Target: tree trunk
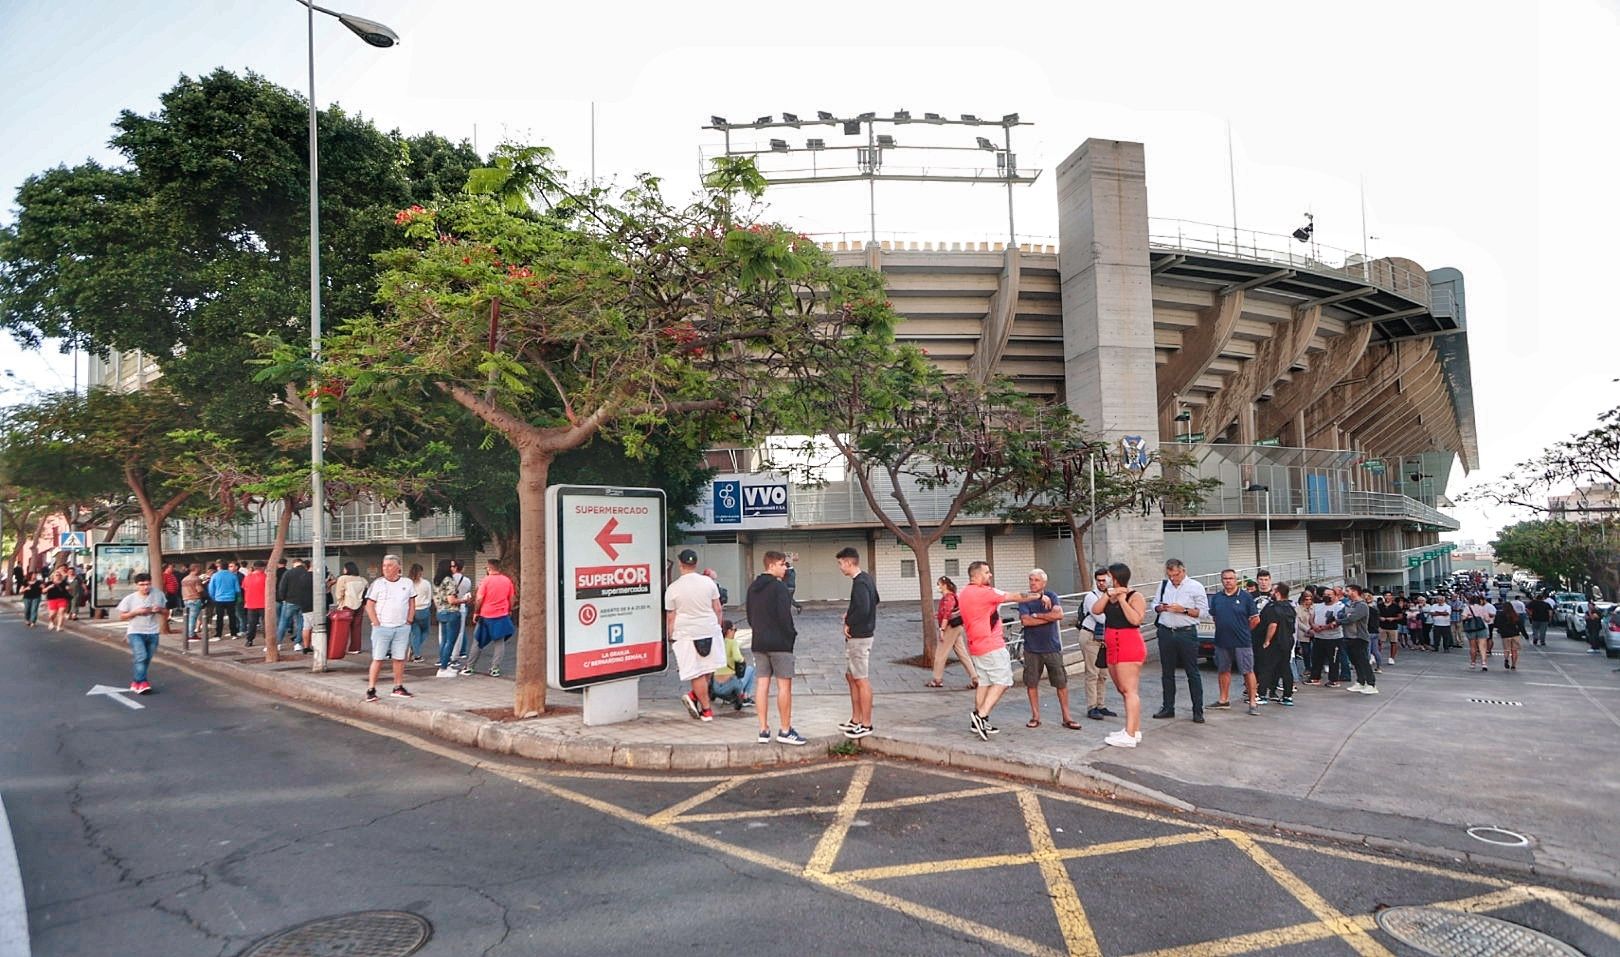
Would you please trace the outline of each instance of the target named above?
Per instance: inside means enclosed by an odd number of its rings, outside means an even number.
[[[517,657],[514,705],[514,715],[520,718],[543,714],[546,708],[547,678],[547,608],[544,575],[538,573],[545,561],[547,528],[545,503],[548,475],[555,453],[534,443],[519,446],[520,474],[517,488],[519,499],[520,565],[532,571],[518,579],[519,617],[517,632]]]
[[[279,662],[279,631],[272,640],[270,633],[279,627],[280,613],[279,601],[275,598],[278,578],[277,565],[283,555],[297,501],[289,496],[282,499],[282,511],[278,519],[275,537],[267,564],[265,613],[266,617],[266,662],[270,663]],[[271,609],[271,602],[275,602],[275,609]]]
[[[933,666],[933,654],[946,654],[939,646],[935,604],[933,600],[933,579],[928,553],[931,542],[923,540],[920,535],[904,541],[913,551],[917,564],[922,631],[922,639],[924,644],[923,657]]]
[[[524,566],[522,546],[522,528],[517,531],[495,534],[494,539],[498,556],[502,563],[504,571],[517,585],[521,585]],[[542,511],[543,505],[544,491],[542,487]]]

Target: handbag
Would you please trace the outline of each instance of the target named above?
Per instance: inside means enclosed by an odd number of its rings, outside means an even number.
[[[947,627],[962,627],[964,623],[961,613],[959,603],[953,603],[952,612],[948,617],[946,623]]]
[[[1093,665],[1100,670],[1108,668],[1106,644],[1099,642]]]
[[[711,637],[700,638],[693,641],[694,648],[699,658],[707,658],[712,652],[714,639]]]

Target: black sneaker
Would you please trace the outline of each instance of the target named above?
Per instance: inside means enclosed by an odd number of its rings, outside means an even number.
[[[987,728],[988,722],[983,719],[975,710],[971,714],[971,728],[973,732],[979,736],[982,741],[988,741],[988,732]]]
[[[367,689],[365,699],[366,703],[375,703],[380,700],[374,687]]]
[[[859,724],[855,724],[851,727],[843,730],[845,737],[849,739],[858,739],[870,735],[873,731],[873,727]]]
[[[402,684],[394,687],[391,693],[392,696],[397,697],[410,698],[415,696],[408,690]]]
[[[1192,718],[1193,723],[1202,724],[1206,723],[1205,716],[1201,713],[1195,713]]]
[[[1214,709],[1231,709],[1231,701],[1218,701],[1209,706]]]
[[[1163,708],[1151,716],[1153,719],[1170,719],[1175,717],[1175,713],[1173,709]]]
[[[1103,720],[1104,717],[1099,708],[1090,708],[1086,713],[1086,718],[1093,720]]]
[[[1118,717],[1118,714],[1105,707],[1101,708],[1098,712],[1104,717]]]

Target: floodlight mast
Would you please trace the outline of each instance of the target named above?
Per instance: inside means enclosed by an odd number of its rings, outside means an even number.
[[[751,123],[733,123],[716,114],[705,128],[723,133],[726,156],[760,156],[765,154],[811,152],[811,168],[807,176],[802,170],[790,171],[793,175],[775,175],[762,171],[764,181],[774,185],[786,185],[841,182],[865,180],[868,185],[869,243],[877,244],[875,197],[875,182],[880,179],[896,181],[976,183],[1001,181],[1007,191],[1009,247],[1017,248],[1014,185],[1031,185],[1039,179],[1040,169],[1021,175],[1012,149],[1011,128],[1034,123],[1022,121],[1017,113],[1005,114],[999,121],[963,113],[954,121],[935,113],[924,113],[919,121],[908,110],[897,110],[892,116],[880,117],[871,111],[842,117],[826,111],[817,111],[815,121],[784,111],[779,122],[774,114],[762,116]],[[784,146],[786,140],[770,139],[766,149],[732,149],[731,134],[733,129],[770,130],[781,128],[801,129],[804,125],[841,127],[846,135],[858,135],[865,126],[866,145],[830,148],[854,150],[858,155],[854,173],[846,168],[821,171],[814,154],[829,149],[823,138],[809,138],[804,147]],[[970,175],[922,171],[883,173],[882,152],[893,149],[909,149],[921,151],[990,151],[996,155],[996,171],[993,177],[976,170]],[[1000,146],[980,135],[975,146],[960,146],[915,144],[900,146],[892,135],[876,136],[875,125],[922,124],[937,126],[1002,126],[1004,136]]]

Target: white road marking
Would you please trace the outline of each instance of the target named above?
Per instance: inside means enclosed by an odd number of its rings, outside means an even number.
[[[25,898],[19,863],[3,799],[0,797],[0,957],[30,957],[30,945]]]
[[[126,688],[102,685],[98,684],[88,691],[86,695],[102,695],[114,700],[128,708],[135,710],[143,710],[145,706],[137,701],[124,697],[130,691]]]

